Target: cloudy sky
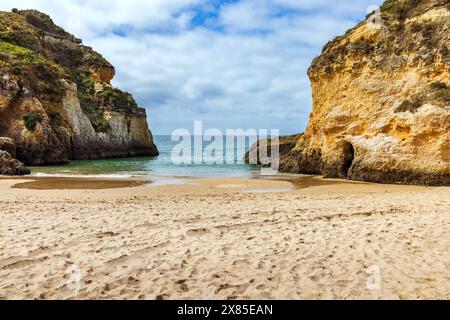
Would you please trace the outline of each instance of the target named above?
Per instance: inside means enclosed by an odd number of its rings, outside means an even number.
[[[104,55],[116,68],[117,74],[113,84],[134,94],[139,104],[147,109],[151,128],[155,134],[169,134],[176,128],[193,128],[193,120],[203,120],[206,128],[257,128],[280,129],[283,134],[297,133],[305,128],[311,109],[310,85],[306,73],[311,60],[320,53],[324,44],[333,37],[342,34],[366,16],[368,8],[382,4],[380,0],[160,0],[0,0],[0,10],[33,8],[48,13],[54,21]]]

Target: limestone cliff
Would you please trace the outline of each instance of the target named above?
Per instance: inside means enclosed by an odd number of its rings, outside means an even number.
[[[145,110],[138,107],[132,96],[111,86],[110,82],[115,73],[114,67],[99,54],[83,45],[81,41],[54,24],[48,15],[33,10],[19,11],[14,9],[13,12],[0,12],[0,137],[8,137],[13,139],[16,145],[16,158],[28,165],[62,164],[75,159],[93,159],[136,156],[156,156],[158,152],[149,129]]]
[[[381,8],[381,17],[375,13],[343,36],[338,37],[326,45],[321,55],[314,60],[308,72],[312,84],[313,110],[305,133],[298,140],[294,148],[281,154],[281,171],[297,173],[318,174],[331,177],[387,183],[450,185],[450,5],[447,0],[388,0]]]

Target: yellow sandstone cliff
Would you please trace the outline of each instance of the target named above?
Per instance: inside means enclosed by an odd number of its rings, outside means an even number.
[[[314,60],[308,72],[312,84],[313,110],[306,131],[299,139],[294,148],[281,154],[281,170],[287,172],[317,174],[332,177],[387,183],[450,185],[450,3],[444,0],[389,0],[381,8],[381,13],[374,12],[362,23],[326,45],[321,55]]]

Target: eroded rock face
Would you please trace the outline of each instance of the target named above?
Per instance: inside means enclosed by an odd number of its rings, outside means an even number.
[[[113,87],[109,84],[115,73],[114,67],[99,54],[83,45],[81,41],[54,24],[48,15],[32,10],[10,12],[0,12],[0,136],[10,137],[15,142],[17,158],[28,165],[64,164],[74,159],[93,159],[135,156],[156,156],[158,152],[147,124],[145,109],[139,108],[131,95]]]
[[[280,161],[280,165],[285,171],[290,172],[294,172],[299,171],[298,164],[298,155],[292,150],[295,148],[296,144],[303,135],[302,133],[297,135],[280,137],[277,147],[278,153],[283,156],[279,159]],[[258,141],[252,145],[249,151],[245,155],[243,160],[246,163],[269,166],[272,158],[272,143],[274,142],[269,139],[267,140],[262,140]],[[265,159],[267,161],[261,161],[261,158]],[[265,153],[262,155],[259,153],[261,152]]]
[[[99,67],[92,67],[91,69],[91,73],[94,79],[95,79],[103,83],[110,84],[110,82],[114,77],[115,73],[115,69],[111,66],[101,66]]]
[[[104,110],[104,117],[108,124],[109,129],[104,132],[98,133],[87,116],[83,112],[77,94],[77,87],[68,85],[67,93],[63,100],[63,114],[72,130],[70,141],[72,153],[71,158],[76,160],[85,159],[95,159],[121,157],[127,157],[151,155],[157,155],[158,151],[152,142],[153,138],[147,124],[145,110],[140,108],[135,108],[133,112],[121,112],[110,107]]]
[[[450,185],[450,3],[444,0],[389,0],[381,7],[381,17],[371,15],[368,19],[326,45],[321,55],[313,61],[308,73],[312,83],[313,109],[306,131],[297,141],[295,148],[281,154],[281,170],[287,172],[313,174],[319,174],[329,177],[387,183]]]
[[[8,152],[1,150],[0,151],[0,175],[16,176],[17,175],[25,175],[30,174],[30,170],[21,162],[13,158]]]
[[[2,150],[8,152],[11,156],[15,158],[16,156],[16,147],[14,142],[11,138],[1,137],[0,138],[0,150]]]

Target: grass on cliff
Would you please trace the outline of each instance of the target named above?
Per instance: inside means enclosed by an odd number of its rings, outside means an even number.
[[[67,69],[54,61],[50,53],[47,57],[48,52],[43,49],[41,42],[43,31],[30,24],[27,20],[27,16],[34,13],[31,11],[25,11],[13,10],[13,13],[0,12],[0,63],[2,72],[13,74],[18,76],[20,85],[28,89],[40,99],[47,101],[60,101],[65,93],[64,87],[61,84],[60,79],[68,79],[71,77]]]
[[[39,54],[20,46],[0,40],[0,60],[2,63],[2,68],[3,72],[9,72],[18,76],[22,79],[22,85],[38,95],[46,96],[50,100],[60,100],[64,92],[59,80],[68,77],[67,71],[64,68]]]
[[[39,31],[27,25],[24,20],[20,15],[7,13],[5,12],[0,12],[0,40],[14,44],[19,46],[38,51],[42,49],[39,38],[40,36]]]
[[[34,52],[29,49],[7,42],[0,40],[0,54],[2,54],[1,59],[2,60],[8,63],[15,64],[26,64],[43,65],[47,65],[53,68],[57,71],[62,74],[66,74],[66,70],[61,66],[46,58],[39,54]]]
[[[16,56],[25,56],[31,54],[31,52],[30,50],[23,47],[18,46],[4,41],[0,41],[0,52],[4,54],[8,54]]]

